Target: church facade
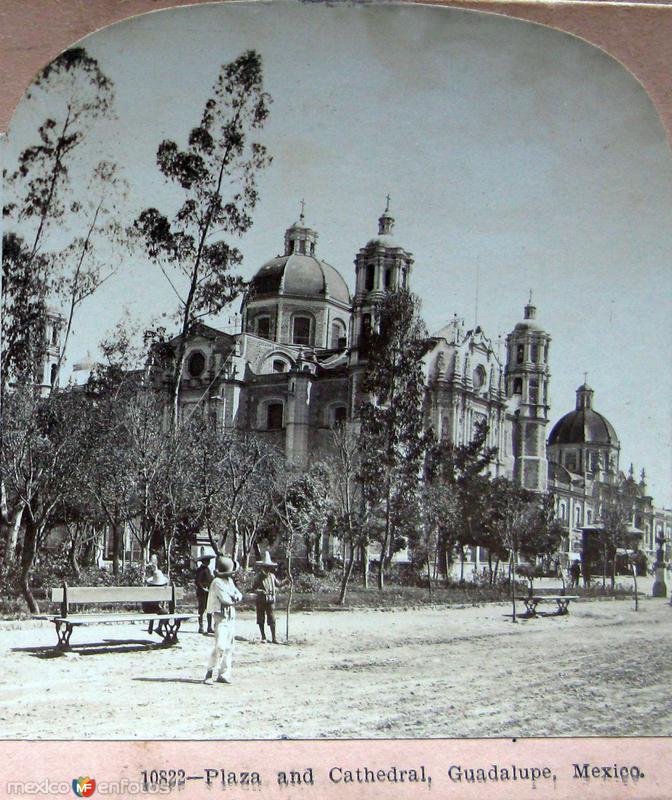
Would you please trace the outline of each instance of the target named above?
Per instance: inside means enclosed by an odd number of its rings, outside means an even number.
[[[399,287],[409,288],[414,263],[412,254],[396,239],[389,205],[378,220],[378,233],[355,253],[354,296],[339,271],[319,257],[317,232],[307,224],[303,215],[285,231],[282,254],[267,261],[255,274],[242,301],[240,330],[233,334],[200,324],[188,338],[180,394],[181,415],[208,414],[223,426],[253,431],[282,450],[290,463],[303,468],[329,449],[333,424],[354,419],[358,403],[358,387],[365,364],[364,343],[374,317],[376,303],[386,291]],[[470,441],[480,420],[488,422],[488,444],[497,448],[497,456],[491,467],[493,477],[503,475],[534,491],[554,491],[558,516],[566,528],[560,563],[579,557],[581,530],[599,517],[599,487],[618,478],[620,446],[612,425],[593,409],[593,391],[584,384],[577,392],[577,408],[565,416],[548,432],[551,417],[549,399],[551,337],[538,323],[532,297],[506,339],[503,357],[479,326],[469,330],[456,318],[432,336],[424,361],[427,423],[440,435],[459,445]],[[642,477],[633,524],[642,530],[644,550],[651,559],[655,553],[655,539],[661,531],[669,544],[672,539],[672,512],[655,509]],[[481,552],[468,554],[473,568],[478,569]],[[169,385],[170,373],[154,376],[159,384]]]

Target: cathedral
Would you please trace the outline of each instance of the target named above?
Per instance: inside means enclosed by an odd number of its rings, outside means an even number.
[[[181,415],[208,414],[221,425],[255,432],[282,450],[288,461],[301,468],[329,449],[333,424],[353,419],[358,403],[358,385],[366,360],[364,345],[378,299],[388,290],[409,286],[414,262],[412,254],[396,239],[389,204],[378,220],[378,232],[355,254],[354,296],[339,271],[319,257],[317,232],[306,224],[304,213],[285,231],[283,253],[267,261],[255,274],[242,301],[240,331],[232,334],[200,323],[189,337],[180,392]],[[479,420],[488,421],[488,444],[498,449],[491,475],[508,477],[530,490],[554,492],[557,515],[565,528],[560,564],[579,558],[582,532],[599,518],[600,488],[620,476],[618,439],[612,425],[593,408],[594,391],[584,383],[577,391],[576,409],[562,417],[549,431],[550,335],[539,325],[531,296],[522,317],[507,336],[503,360],[480,326],[469,330],[456,318],[431,336],[425,359],[427,425],[456,444],[469,443]],[[652,498],[647,495],[645,476],[636,484],[632,472],[628,479],[637,498],[632,523],[640,533],[642,550],[653,561],[657,536],[672,540],[672,512],[654,508]],[[477,571],[483,554],[476,548],[468,556],[471,568]],[[170,384],[170,373],[154,376],[158,384]]]

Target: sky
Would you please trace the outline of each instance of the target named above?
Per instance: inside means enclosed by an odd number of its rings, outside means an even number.
[[[672,505],[672,385],[669,258],[672,251],[672,160],[664,130],[645,91],[620,64],[578,38],[533,24],[489,14],[437,7],[260,2],[204,5],[145,14],[95,33],[82,42],[116,86],[116,119],[93,128],[82,156],[82,171],[102,155],[120,163],[130,189],[124,206],[128,223],[147,205],[170,211],[179,200],[154,165],[157,146],[166,137],[183,144],[198,119],[220,67],[251,47],[262,55],[266,89],[273,98],[270,117],[259,137],[273,156],[272,165],[259,176],[260,199],[252,228],[240,242],[246,278],[283,249],[284,230],[298,217],[300,200],[305,199],[307,222],[319,232],[317,255],[339,270],[353,288],[355,253],[374,235],[389,192],[396,237],[415,257],[411,286],[423,301],[423,315],[431,333],[457,314],[470,328],[476,321],[493,340],[513,329],[532,290],[540,324],[551,334],[551,422],[574,408],[575,392],[586,374],[595,392],[594,407],[612,422],[621,440],[621,468],[646,468],[649,489],[658,504]],[[88,353],[95,357],[97,344],[126,313],[143,324],[160,317],[168,324],[176,302],[158,269],[136,253],[110,255],[123,266],[79,311],[68,355],[69,367]],[[23,100],[15,112],[3,150],[9,167],[22,148],[33,142],[50,103]],[[228,327],[226,313],[211,324]]]

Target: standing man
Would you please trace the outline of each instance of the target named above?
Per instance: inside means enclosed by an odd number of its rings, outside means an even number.
[[[572,588],[578,588],[581,575],[581,566],[579,560],[573,560],[570,569],[570,574],[572,582]]]
[[[197,558],[199,564],[195,573],[195,583],[198,607],[199,633],[204,635],[203,622],[203,617],[206,611],[209,587],[213,579],[213,575],[211,570],[209,564],[213,557],[212,555],[202,555]],[[207,634],[213,633],[212,618],[212,613],[207,613]]]
[[[282,587],[285,583],[279,581],[273,571],[278,565],[271,560],[270,553],[266,550],[264,559],[256,562],[256,566],[260,568],[260,573],[256,578],[252,588],[256,593],[256,611],[257,623],[260,630],[262,643],[266,643],[265,624],[267,620],[270,629],[272,642],[278,644],[276,636],[276,621],[274,610],[277,589]]]
[[[168,579],[158,567],[158,557],[154,554],[146,566],[146,575],[145,584],[148,586],[168,586]],[[166,610],[161,602],[143,602],[142,607],[143,613],[150,614],[165,614]],[[156,627],[156,633],[160,635],[163,633],[163,621],[159,620]],[[154,629],[154,620],[149,620],[147,633],[152,634]]]
[[[235,635],[235,605],[243,598],[232,578],[239,565],[233,559],[219,555],[216,560],[214,578],[210,584],[206,609],[207,613],[213,615],[215,636],[214,647],[208,662],[204,683],[209,685],[213,683],[213,674],[216,673],[216,682],[231,684],[231,672]]]

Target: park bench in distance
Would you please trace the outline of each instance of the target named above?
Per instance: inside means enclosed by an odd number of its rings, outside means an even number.
[[[557,608],[556,615],[564,615],[569,613],[569,605],[570,601],[579,599],[578,595],[552,594],[531,594],[523,599],[527,613],[530,617],[537,616],[537,606],[541,603],[547,601],[555,601]]]
[[[57,649],[64,650],[69,648],[71,635],[74,627],[90,625],[123,623],[137,621],[147,622],[151,621],[162,622],[164,627],[163,644],[169,646],[178,642],[177,635],[182,621],[196,617],[196,614],[176,614],[176,601],[184,596],[183,590],[172,586],[119,586],[91,587],[79,586],[69,587],[64,582],[63,587],[51,590],[51,601],[61,603],[60,614],[34,615],[38,618],[47,619],[54,623],[58,639]],[[71,613],[70,605],[85,605],[123,604],[149,602],[155,603],[168,601],[168,613],[162,614],[136,612],[82,613]]]

